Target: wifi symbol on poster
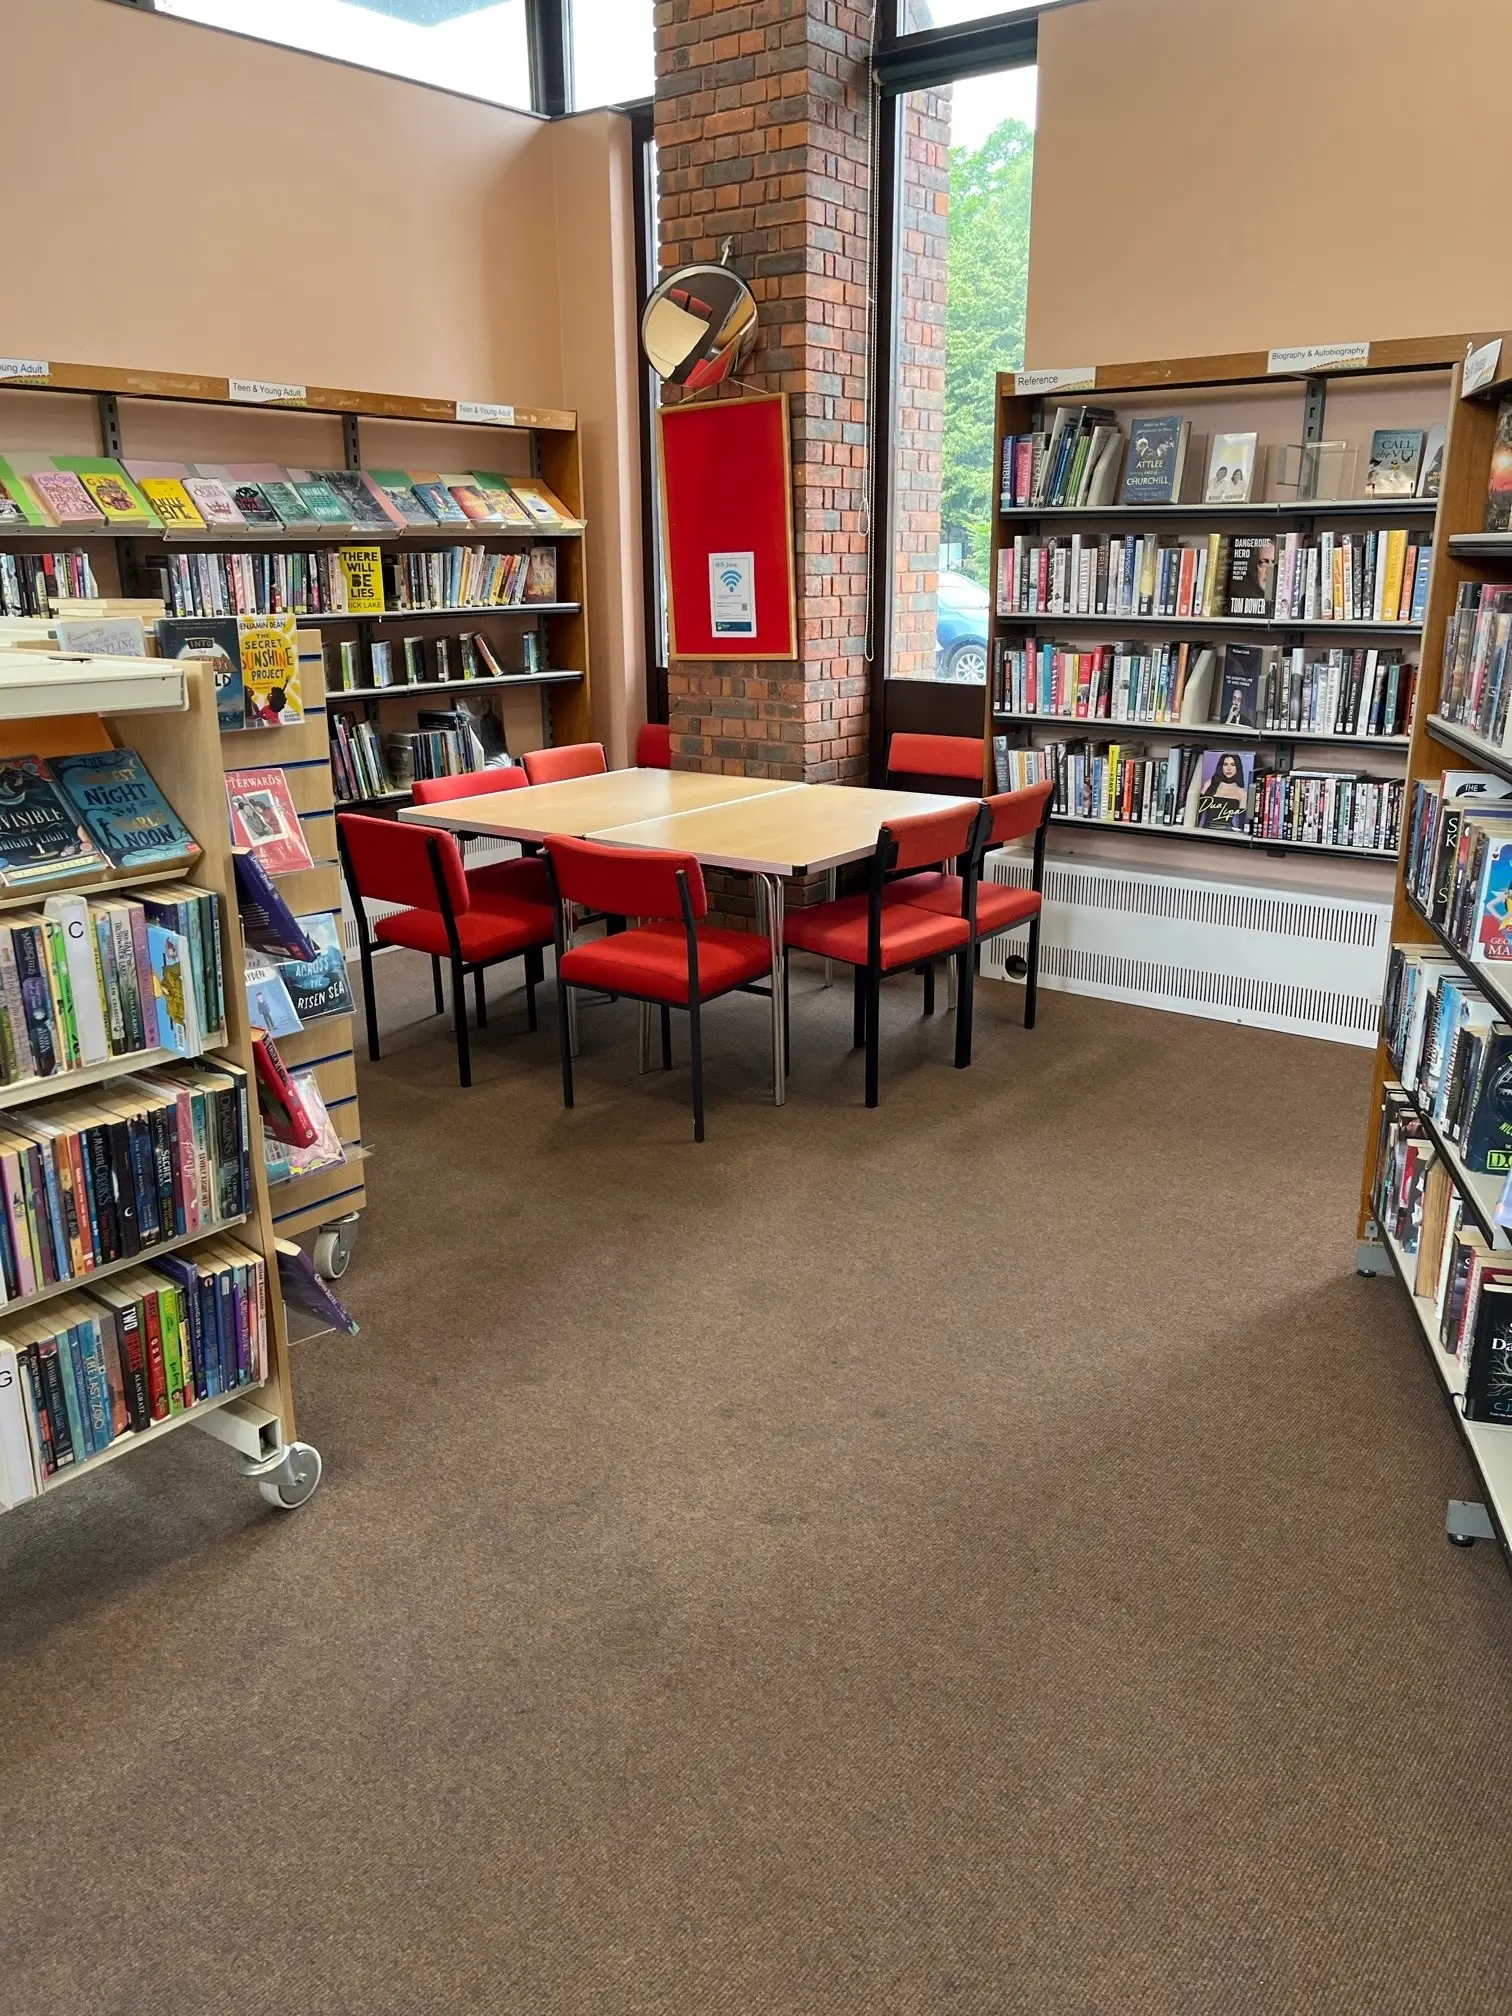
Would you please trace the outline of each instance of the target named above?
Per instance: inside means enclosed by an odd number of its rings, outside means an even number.
[[[742,573],[734,567],[728,567],[721,572],[719,579],[727,591],[734,593],[742,584]]]

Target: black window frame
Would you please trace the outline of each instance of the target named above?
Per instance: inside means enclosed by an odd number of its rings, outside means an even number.
[[[999,71],[1037,66],[1040,15],[1077,0],[1045,0],[1047,4],[970,23],[904,33],[896,28],[897,0],[879,0],[879,23],[872,70],[877,91],[873,225],[875,326],[870,394],[871,482],[871,571],[868,632],[869,762],[872,783],[884,781],[889,723],[887,705],[889,684],[913,689],[896,697],[911,717],[894,725],[947,733],[980,733],[982,704],[976,688],[957,688],[926,680],[890,681],[893,546],[892,415],[898,321],[898,215],[902,168],[901,103],[907,93]]]

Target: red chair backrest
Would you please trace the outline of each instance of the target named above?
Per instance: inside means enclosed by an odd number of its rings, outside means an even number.
[[[337,815],[338,829],[359,895],[366,898],[439,913],[442,907],[432,866],[432,849],[437,850],[452,914],[460,915],[469,909],[469,894],[460,851],[452,834],[390,820],[345,813]]]
[[[981,806],[972,802],[954,809],[893,819],[881,830],[880,845],[884,848],[889,839],[896,844],[897,852],[890,868],[899,872],[935,864],[962,855],[971,845]]]
[[[671,769],[671,729],[667,724],[646,723],[638,731],[635,753],[635,767],[646,768]]]
[[[889,776],[904,775],[957,780],[980,794],[984,772],[985,744],[982,738],[898,731],[890,740],[887,767]]]
[[[995,846],[1036,833],[1042,825],[1046,806],[1054,791],[1054,782],[1047,781],[1008,793],[991,796],[986,801],[991,813],[992,822],[987,845]]]
[[[535,785],[605,773],[608,767],[604,747],[597,742],[524,752],[522,759],[529,785]]]
[[[416,779],[411,786],[413,802],[419,806],[526,787],[527,779],[522,767],[513,765],[509,767],[434,779]]]
[[[620,916],[684,921],[677,879],[679,872],[685,875],[695,921],[707,915],[708,903],[702,872],[695,857],[673,851],[613,846],[561,836],[549,836],[544,844],[561,898],[592,910]]]

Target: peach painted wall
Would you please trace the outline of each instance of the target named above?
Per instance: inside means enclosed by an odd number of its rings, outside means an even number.
[[[1042,16],[1026,361],[1039,367],[1505,327],[1512,315],[1512,278],[1498,252],[1494,202],[1512,180],[1512,125],[1506,114],[1506,76],[1512,64],[1512,9],[1489,0],[1084,0]]]

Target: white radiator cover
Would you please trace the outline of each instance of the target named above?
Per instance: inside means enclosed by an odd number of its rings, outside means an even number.
[[[1051,861],[1046,866],[1040,957],[1040,986],[1372,1048],[1376,1040],[1390,933],[1389,904],[1103,866]],[[983,945],[982,976],[1006,979],[1005,958],[1024,949],[1027,926]],[[1027,888],[1032,874],[1028,858],[997,853],[987,858],[989,879]]]

